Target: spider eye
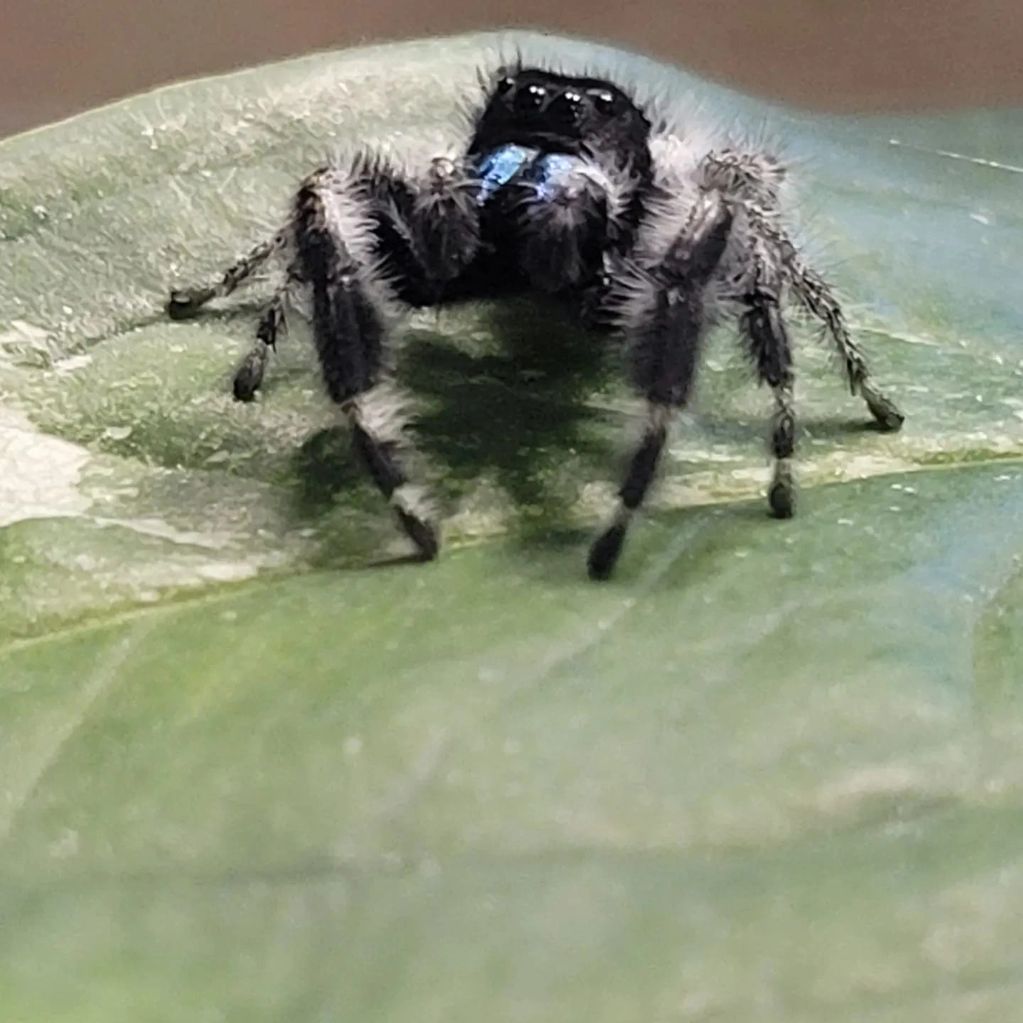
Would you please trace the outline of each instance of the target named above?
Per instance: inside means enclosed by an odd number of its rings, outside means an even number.
[[[535,84],[530,84],[526,88],[518,90],[515,96],[515,107],[518,112],[526,113],[533,112],[541,108],[547,96],[547,91],[545,87]]]
[[[571,88],[553,98],[548,109],[551,114],[570,123],[577,121],[583,101],[583,96]]]
[[[495,93],[499,96],[502,96],[506,94],[513,88],[515,81],[513,78],[507,75],[503,75],[497,82],[494,89]]]
[[[615,95],[611,91],[604,89],[597,89],[589,92],[589,95],[593,102],[595,108],[599,113],[608,114],[613,113],[617,105]]]

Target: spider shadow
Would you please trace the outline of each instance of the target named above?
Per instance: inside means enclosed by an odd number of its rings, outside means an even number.
[[[413,438],[427,468],[413,464],[413,477],[424,479],[447,513],[464,504],[498,518],[514,540],[530,546],[560,546],[578,539],[579,529],[569,516],[581,483],[614,475],[618,421],[590,401],[615,374],[615,344],[606,336],[584,329],[559,305],[532,297],[490,303],[461,311],[473,322],[469,328],[446,331],[418,324],[407,332],[397,352],[396,376],[401,387],[412,395],[415,412]],[[309,436],[295,456],[294,467],[299,484],[296,497],[298,517],[314,519],[329,513],[343,493],[345,506],[364,511],[394,529],[377,493],[354,458],[347,429],[338,424]]]
[[[423,401],[424,409],[417,417],[417,440],[430,462],[441,470],[440,488],[451,502],[461,499],[482,479],[491,479],[505,499],[514,537],[530,544],[556,544],[576,535],[568,514],[584,481],[605,478],[616,469],[610,439],[618,425],[591,400],[613,378],[615,345],[608,337],[584,329],[556,303],[530,299],[499,303],[485,310],[486,333],[501,343],[487,352],[471,352],[424,333],[413,336],[404,348],[400,375]]]

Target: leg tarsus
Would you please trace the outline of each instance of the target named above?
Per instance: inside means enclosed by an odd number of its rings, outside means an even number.
[[[892,401],[879,392],[869,383],[870,371],[865,357],[849,331],[841,305],[827,281],[812,267],[804,263],[791,239],[767,216],[762,213],[754,213],[753,222],[758,234],[769,240],[785,265],[785,276],[803,307],[820,321],[836,347],[846,375],[851,395],[861,394],[873,416],[883,430],[892,431],[900,429],[905,417]]]
[[[795,444],[795,420],[792,396],[791,372],[780,382],[772,385],[776,407],[772,422],[771,449],[775,462],[772,482],[767,496],[771,515],[779,519],[792,518],[795,512],[795,489],[791,461]],[[789,344],[784,329],[779,341],[784,345]]]
[[[895,404],[872,385],[867,361],[859,347],[850,335],[841,306],[827,283],[817,272],[791,256],[789,263],[789,272],[796,295],[807,310],[820,320],[835,344],[845,370],[851,393],[860,395],[866,403],[871,414],[884,431],[896,431],[902,427],[905,417]]]
[[[440,543],[437,529],[434,523],[400,508],[395,508],[396,516],[402,528],[416,546],[421,561],[434,561],[438,555]]]
[[[627,531],[628,517],[620,513],[613,523],[592,543],[587,560],[588,575],[593,581],[605,581],[609,579],[621,553]]]
[[[169,317],[174,320],[183,320],[194,316],[204,304],[214,297],[217,290],[211,286],[191,289],[175,289],[171,291],[166,307],[166,311]]]
[[[778,519],[787,519],[793,517],[794,513],[795,496],[791,465],[786,459],[777,463],[775,467],[772,483],[768,493],[768,499],[771,516]]]
[[[249,402],[253,400],[256,392],[261,386],[269,358],[269,347],[259,341],[247,354],[237,369],[233,381],[233,394],[236,400],[243,402]]]
[[[609,579],[621,553],[630,521],[634,513],[641,505],[655,477],[660,457],[667,439],[667,430],[670,408],[653,402],[648,409],[649,419],[642,439],[631,457],[624,481],[619,490],[619,505],[612,523],[591,545],[587,563],[590,578],[601,581]]]
[[[433,560],[438,554],[440,543],[434,512],[422,492],[410,484],[399,456],[399,440],[397,434],[387,435],[370,425],[373,419],[388,419],[390,412],[385,408],[371,412],[368,405],[392,401],[392,397],[371,391],[344,403],[342,407],[351,424],[354,444],[358,455],[378,488],[389,502],[402,529],[415,545],[420,558],[425,561]]]
[[[257,330],[257,342],[248,352],[236,371],[233,382],[233,393],[236,400],[246,402],[253,400],[256,392],[262,385],[271,350],[275,350],[277,338],[285,323],[284,314],[284,298],[289,285],[285,285],[273,298],[261,317]],[[289,283],[296,278],[291,277]]]
[[[285,235],[281,233],[271,239],[259,243],[225,270],[216,284],[171,290],[166,307],[168,317],[178,320],[194,316],[200,308],[213,298],[229,295],[244,282],[276,251],[285,245]]]
[[[901,429],[905,419],[904,415],[890,399],[880,392],[876,390],[866,381],[862,381],[859,386],[859,390],[867,405],[869,410],[881,429],[886,432],[895,432]]]

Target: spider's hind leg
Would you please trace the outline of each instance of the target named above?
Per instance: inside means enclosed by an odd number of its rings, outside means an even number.
[[[861,395],[874,419],[885,431],[898,431],[906,418],[893,401],[874,385],[866,359],[859,347],[851,336],[840,304],[825,280],[814,270],[793,258],[789,264],[789,275],[793,291],[806,309],[821,321],[837,348],[852,393]]]
[[[258,244],[228,267],[215,282],[171,291],[166,307],[168,315],[173,319],[183,319],[192,316],[204,305],[212,299],[229,295],[240,285],[245,282],[266,262],[268,258],[285,245],[285,235],[281,233]]]

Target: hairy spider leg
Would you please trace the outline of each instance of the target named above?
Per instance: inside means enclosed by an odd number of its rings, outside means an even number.
[[[793,290],[805,308],[820,320],[835,344],[845,370],[851,393],[860,395],[880,427],[887,431],[898,431],[906,418],[893,401],[874,386],[866,359],[849,332],[841,306],[828,285],[818,273],[797,259],[790,267]]]
[[[425,560],[436,556],[439,541],[433,513],[420,490],[411,484],[403,463],[405,417],[395,391],[384,382],[389,363],[388,332],[394,293],[426,305],[434,288],[457,274],[473,258],[478,240],[476,200],[466,193],[464,172],[450,161],[435,161],[424,182],[410,183],[383,166],[358,161],[351,171],[328,169],[311,176],[299,190],[295,204],[294,237],[300,269],[312,289],[314,338],[327,391],[350,422],[356,451],[377,486],[390,503],[400,524]],[[386,263],[377,255],[382,248]]]
[[[626,284],[624,319],[630,348],[633,385],[647,398],[647,416],[642,437],[630,458],[613,520],[591,545],[587,566],[592,579],[608,579],[619,557],[631,519],[641,505],[653,481],[673,412],[684,406],[690,396],[707,321],[703,301],[704,289],[718,268],[730,235],[734,215],[717,192],[704,192],[695,203],[688,222],[668,250],[657,273],[641,271]]]
[[[783,260],[792,289],[803,307],[820,321],[836,346],[852,395],[860,394],[873,417],[885,431],[898,431],[906,418],[893,401],[874,386],[866,358],[849,331],[841,305],[828,284],[819,272],[802,261],[795,246],[784,231],[770,217],[751,208],[747,212],[758,234],[770,241]]]
[[[746,307],[740,318],[740,329],[747,342],[748,350],[761,382],[766,382],[773,392],[775,407],[771,425],[770,446],[775,462],[772,482],[768,494],[770,512],[777,518],[791,518],[794,508],[794,489],[791,461],[794,449],[795,417],[793,398],[794,377],[791,344],[781,310],[781,274],[771,263],[762,259],[756,259],[752,289],[744,300]]]
[[[167,313],[173,319],[182,319],[191,316],[210,300],[229,295],[252,276],[271,256],[282,249],[286,243],[286,235],[282,232],[269,239],[262,241],[228,267],[215,283],[172,290],[167,305]]]

